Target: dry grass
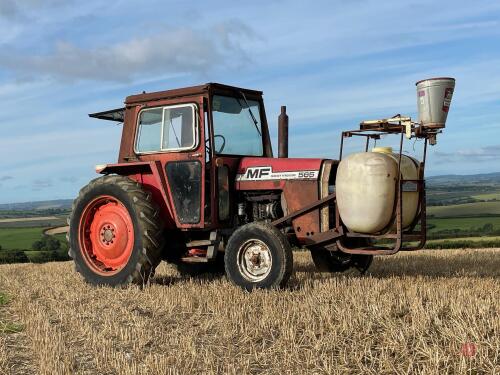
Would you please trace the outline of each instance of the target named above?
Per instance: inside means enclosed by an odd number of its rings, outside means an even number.
[[[0,310],[2,318],[22,324],[24,331],[16,334],[0,334],[0,373],[81,374],[122,374],[231,373],[297,374],[302,373],[395,374],[500,373],[500,302],[500,249],[431,251],[377,258],[369,276],[359,277],[311,273],[313,268],[308,253],[295,253],[295,273],[286,290],[247,293],[231,285],[223,278],[182,280],[168,266],[161,266],[151,286],[141,290],[135,287],[120,290],[88,287],[73,270],[70,263],[34,264],[0,266],[0,290],[8,293],[12,300]],[[475,343],[478,352],[469,358],[460,353],[464,343]]]

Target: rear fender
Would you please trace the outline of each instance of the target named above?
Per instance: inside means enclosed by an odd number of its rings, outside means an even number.
[[[167,227],[175,227],[175,222],[173,218],[173,211],[166,194],[166,183],[165,178],[162,172],[160,161],[151,161],[149,162],[133,162],[112,164],[100,165],[96,166],[96,172],[102,174],[116,174],[128,177],[139,183],[147,190],[151,192],[153,199],[159,206]]]

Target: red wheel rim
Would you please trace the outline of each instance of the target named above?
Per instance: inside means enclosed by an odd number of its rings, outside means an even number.
[[[133,222],[127,209],[120,201],[113,197],[109,196],[100,196],[89,203],[84,209],[81,217],[79,231],[79,243],[84,260],[93,271],[102,275],[109,276],[117,273],[123,269],[130,259],[134,245],[134,233]]]

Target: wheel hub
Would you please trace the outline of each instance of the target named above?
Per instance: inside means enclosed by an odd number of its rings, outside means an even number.
[[[272,256],[269,247],[264,242],[254,239],[246,242],[240,247],[238,257],[238,266],[242,275],[248,280],[253,282],[257,282],[265,279],[271,270],[272,264]]]
[[[115,229],[107,225],[108,226],[104,226],[101,230],[101,239],[104,244],[109,245],[112,243],[113,243],[113,239],[115,238],[115,233],[114,235]]]
[[[80,226],[80,239],[82,248],[86,262],[95,270],[101,273],[108,274],[120,271],[127,263],[132,253],[134,242],[133,222],[126,207],[114,197],[104,196],[96,199],[87,205],[82,216],[82,220]]]

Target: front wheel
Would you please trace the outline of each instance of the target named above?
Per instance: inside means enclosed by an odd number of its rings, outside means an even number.
[[[229,239],[225,252],[225,268],[228,279],[235,284],[249,291],[256,289],[267,289],[278,288],[284,286],[288,280],[292,272],[293,266],[293,254],[289,243],[285,236],[276,228],[270,224],[258,222],[254,222],[245,225],[236,230]]]

